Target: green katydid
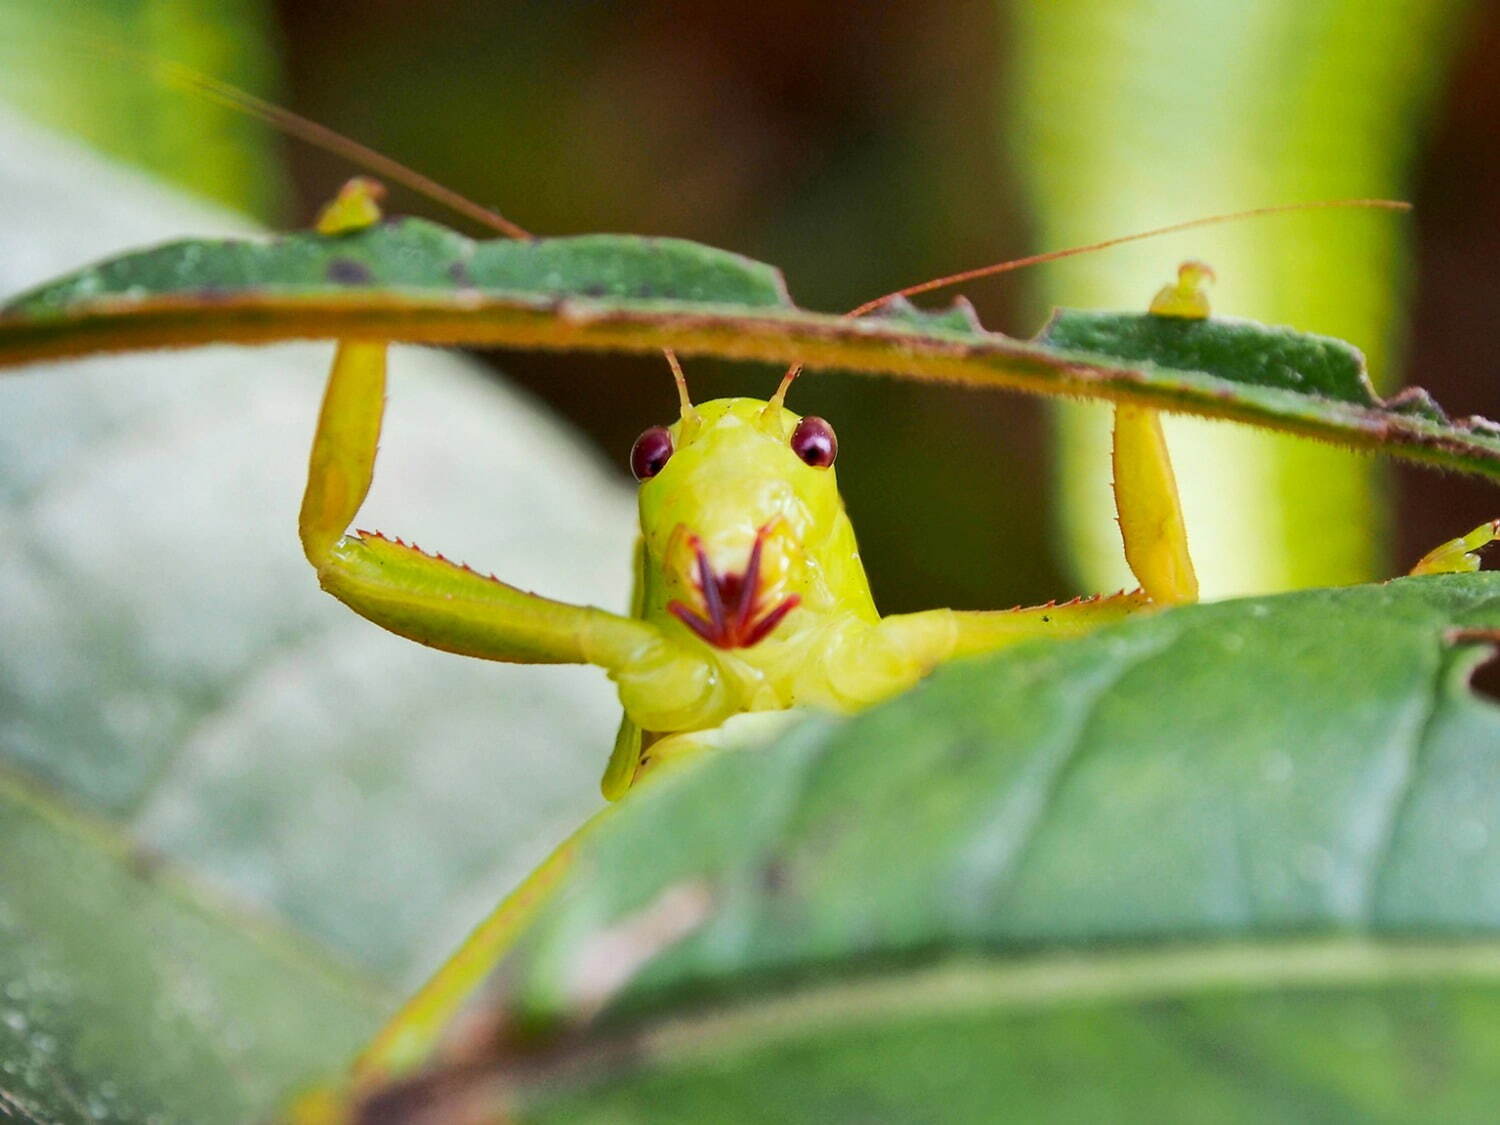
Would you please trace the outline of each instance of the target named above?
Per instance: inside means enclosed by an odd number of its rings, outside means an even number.
[[[901,691],[945,660],[1041,634],[1068,635],[1146,608],[1193,598],[1194,586],[1168,463],[1150,412],[1123,407],[1116,443],[1135,492],[1122,491],[1122,522],[1138,574],[1149,591],[996,613],[937,610],[880,618],[875,608],[833,472],[833,431],[822,419],[796,417],[780,400],[726,399],[693,406],[684,397],[682,417],[670,427],[652,427],[636,445],[632,460],[642,480],[635,592],[631,616],[551,601],[374,533],[345,534],[370,483],[384,399],[385,345],[341,343],[321,414],[300,526],[304,547],[325,589],[376,624],[435,648],[501,661],[598,664],[616,681],[626,716],[602,785],[607,797],[619,797],[646,763],[712,742],[709,733],[737,714],[809,706],[849,711]]]
[[[373,532],[346,533],[370,485],[385,396],[385,344],[347,341],[339,344],[315,439],[300,526],[303,546],[325,589],[367,618],[396,633],[440,649],[498,661],[596,664],[616,683],[625,714],[601,787],[613,801],[651,764],[720,742],[731,719],[800,707],[850,712],[908,688],[942,662],[1036,637],[1074,635],[1142,611],[1192,601],[1198,592],[1168,452],[1155,411],[1117,405],[1114,434],[1115,493],[1126,557],[1140,590],[1006,611],[933,610],[882,617],[876,609],[835,478],[836,437],[826,420],[796,415],[783,405],[795,365],[769,400],[733,398],[693,405],[675,355],[668,354],[679,393],[680,417],[670,425],[647,428],[631,451],[632,470],[639,481],[640,538],[635,555],[635,592],[628,616],[549,600]],[[1191,262],[1152,304],[1157,315],[1207,316],[1200,283],[1211,273]],[[326,211],[319,228],[331,233],[375,219],[366,188],[357,184]],[[957,275],[962,280],[1089,249],[1085,247]],[[902,296],[951,282],[946,278],[901,290]],[[893,293],[852,311],[859,316],[898,295]]]

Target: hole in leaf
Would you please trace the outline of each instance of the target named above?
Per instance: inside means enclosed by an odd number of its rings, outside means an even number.
[[[1489,658],[1477,667],[1471,676],[1470,685],[1475,693],[1495,703],[1500,703],[1500,660],[1494,652]]]
[[[1468,678],[1472,692],[1500,704],[1500,629],[1488,628],[1461,628],[1448,632],[1447,639],[1450,644],[1483,646],[1478,653],[1478,660]]]

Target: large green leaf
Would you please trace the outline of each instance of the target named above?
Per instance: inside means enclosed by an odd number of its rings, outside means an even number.
[[[101,351],[223,340],[257,342],[302,337],[374,336],[409,341],[640,351],[660,349],[942,379],[1042,393],[1131,401],[1167,409],[1246,421],[1500,478],[1500,427],[1473,418],[1452,424],[1438,414],[1396,410],[1372,394],[1364,403],[1317,393],[1327,381],[1314,369],[1276,385],[1261,378],[1257,351],[1285,343],[1288,332],[1214,320],[1196,328],[1201,337],[1233,337],[1232,343],[1192,351],[1197,366],[1181,366],[1185,357],[1151,350],[1109,354],[1014,340],[982,329],[963,306],[947,314],[922,314],[905,303],[860,321],[794,308],[774,269],[732,254],[682,241],[599,235],[557,240],[475,242],[423,220],[405,219],[330,238],[301,232],[261,244],[232,240],[179,242],[110,259],[33,290],[0,309],[0,365]],[[1334,340],[1287,351],[1314,366],[1332,361],[1363,373],[1358,352]]]
[[[6,774],[0,774],[0,1118],[29,1122],[134,1121],[233,1124],[259,1118],[275,1108],[293,1089],[344,1065],[390,1006],[389,1000],[249,918],[216,907],[104,828],[66,814]]]
[[[907,695],[846,722],[811,721],[770,747],[708,755],[655,778],[572,841],[532,917],[444,1040],[382,1060],[397,1071],[424,1055],[436,1069],[380,1096],[395,1104],[476,1097],[506,1104],[520,1120],[686,1120],[718,1104],[717,1120],[992,1120],[1001,1106],[1016,1120],[1110,1118],[1400,1115],[1429,1084],[1453,1113],[1500,1092],[1500,709],[1470,693],[1466,678],[1500,632],[1500,575],[1475,573],[1177,609],[1066,643],[1036,643],[944,670]]]

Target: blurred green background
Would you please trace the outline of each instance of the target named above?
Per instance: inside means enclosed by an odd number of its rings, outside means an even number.
[[[800,304],[835,311],[906,283],[979,263],[1227,209],[1342,195],[1399,195],[1416,201],[1414,218],[1351,211],[1258,221],[1090,257],[971,288],[987,325],[1029,336],[1052,304],[1140,306],[1186,255],[1218,267],[1217,309],[1346,336],[1368,351],[1379,385],[1421,382],[1456,413],[1500,413],[1500,365],[1486,331],[1499,294],[1500,112],[1500,9],[1450,0],[1387,0],[1383,3],[1147,0],[865,5],[691,3],[621,4],[200,0],[196,3],[10,1],[0,97],[273,225],[302,225],[352,170],[348,164],[150,80],[139,68],[86,49],[101,40],[173,59],[242,85],[388,153],[538,232],[629,231],[691,237],[779,264]],[[820,374],[799,385],[792,405],[830,417],[842,436],[841,476],[882,608],[1012,605],[1123,582],[1108,503],[1107,413],[1087,407],[1057,419],[1047,404],[1016,397]],[[1494,514],[1495,497],[1482,486],[1214,424],[1174,424],[1172,433],[1206,592],[1217,595],[1383,576],[1432,545]],[[583,427],[619,469],[636,432],[672,414],[671,385],[659,361],[509,353],[488,359]],[[774,372],[697,362],[688,371],[697,396],[768,393]],[[461,222],[399,191],[392,207]]]

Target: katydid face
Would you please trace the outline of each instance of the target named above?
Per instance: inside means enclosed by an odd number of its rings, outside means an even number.
[[[657,470],[640,487],[640,516],[649,574],[656,576],[644,607],[646,619],[753,662],[760,643],[801,635],[831,614],[853,614],[872,621],[877,618],[832,465],[833,437],[825,422],[809,420],[760,400],[738,398],[709,401],[666,430],[671,452],[662,462],[660,437],[646,471]]]

